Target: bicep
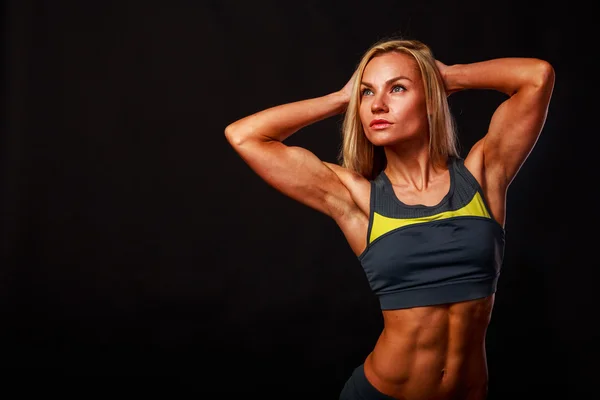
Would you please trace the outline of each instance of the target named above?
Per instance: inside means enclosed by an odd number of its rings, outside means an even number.
[[[488,131],[483,142],[484,165],[486,170],[496,176],[504,180],[507,187],[516,175],[535,145],[545,123],[549,103],[553,87],[553,73],[551,68],[548,64],[538,83],[524,87],[511,97],[502,103],[493,114]]]
[[[324,164],[318,157],[308,150],[300,147],[288,146],[278,141],[257,141],[248,142],[236,149],[244,161],[267,183],[285,195],[299,202],[325,214],[334,217],[338,209],[347,203],[351,203],[352,199],[348,190],[333,171]]]

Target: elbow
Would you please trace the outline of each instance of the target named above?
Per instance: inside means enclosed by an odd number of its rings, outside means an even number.
[[[228,125],[225,129],[225,136],[229,143],[234,147],[239,147],[247,143],[260,142],[270,142],[275,140],[263,134],[253,126],[246,123],[240,123],[238,121]]]
[[[224,131],[225,136],[228,142],[232,144],[235,140],[233,124],[228,124],[230,125],[227,125]]]
[[[227,140],[232,146],[239,146],[243,144],[244,140],[244,135],[240,133],[239,129],[236,129],[235,124],[236,123],[233,123],[228,125],[225,129],[224,133]]]
[[[544,60],[537,60],[534,71],[532,75],[532,83],[537,89],[542,90],[552,90],[554,84],[555,76],[555,72],[553,66],[548,62]]]
[[[553,66],[547,61],[540,59],[529,59],[528,61],[527,67],[521,70],[520,75],[520,85],[506,92],[510,97],[518,93],[526,93],[538,95],[551,95],[554,85],[554,76],[555,74]]]

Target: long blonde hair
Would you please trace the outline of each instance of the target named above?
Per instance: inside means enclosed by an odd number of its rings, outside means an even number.
[[[455,126],[455,122],[450,110],[443,81],[438,69],[431,49],[423,43],[417,40],[388,39],[374,44],[366,51],[358,65],[351,96],[342,125],[342,145],[338,157],[340,165],[356,172],[368,179],[374,179],[386,166],[386,159],[383,147],[375,146],[367,139],[359,116],[360,96],[360,84],[365,67],[373,57],[390,52],[398,52],[410,55],[415,59],[420,71],[424,86],[429,128],[429,153],[434,164],[439,164],[448,156],[458,156],[458,142]]]

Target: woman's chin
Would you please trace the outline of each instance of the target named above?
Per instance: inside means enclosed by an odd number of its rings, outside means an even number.
[[[367,136],[368,140],[375,146],[383,147],[384,146],[390,146],[396,144],[401,141],[401,139],[392,135],[386,134],[383,132],[377,132]]]

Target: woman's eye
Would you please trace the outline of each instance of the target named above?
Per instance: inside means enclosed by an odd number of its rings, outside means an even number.
[[[365,89],[362,90],[362,95],[370,95],[372,93],[370,89],[365,88]]]
[[[406,89],[403,86],[397,85],[392,88],[393,93],[394,92],[400,92]]]

